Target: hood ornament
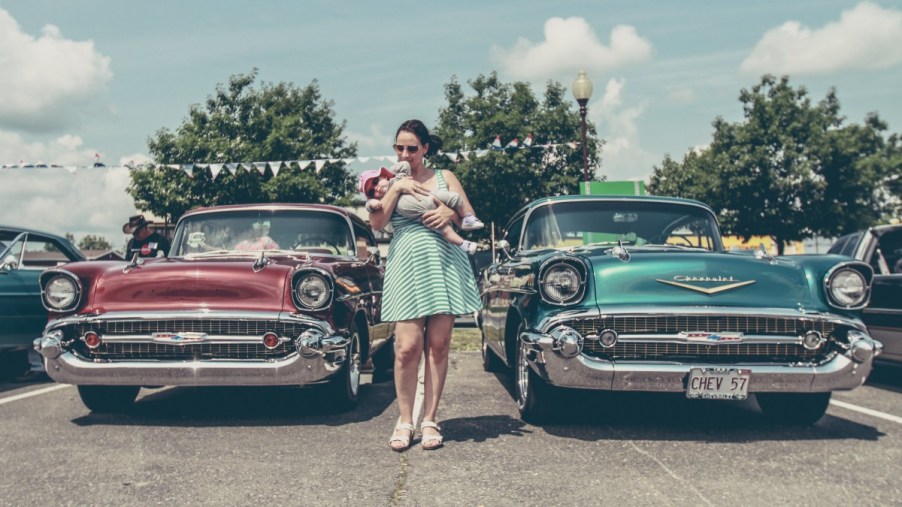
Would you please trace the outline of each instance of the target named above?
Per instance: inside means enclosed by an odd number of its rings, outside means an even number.
[[[265,255],[265,251],[261,249],[261,253],[260,257],[256,259],[253,265],[253,270],[255,273],[261,271],[267,267],[272,261]]]
[[[675,276],[673,280],[669,280],[657,279],[658,282],[703,293],[707,295],[711,295],[743,287],[755,283],[755,280],[743,281],[739,281],[731,277],[683,276]],[[725,283],[722,285],[708,287],[704,287],[686,282],[706,282]]]
[[[624,246],[622,240],[618,240],[618,245],[610,250],[609,251],[611,255],[618,258],[624,262],[629,262],[631,255],[628,251]]]
[[[142,267],[145,261],[139,256],[139,252],[135,252],[132,258],[126,266],[124,267],[122,272],[126,274],[132,270],[132,269]]]

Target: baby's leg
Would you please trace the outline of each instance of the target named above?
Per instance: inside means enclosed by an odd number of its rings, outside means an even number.
[[[463,239],[450,225],[447,225],[442,228],[441,232],[444,238],[451,243],[458,246],[470,255],[474,254],[476,250],[476,244],[472,242]]]

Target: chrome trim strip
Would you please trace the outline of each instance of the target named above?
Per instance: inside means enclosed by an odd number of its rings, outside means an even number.
[[[819,312],[807,312],[803,310],[794,310],[782,308],[745,308],[719,307],[653,307],[654,311],[649,311],[649,307],[623,307],[614,312],[595,309],[556,313],[541,320],[535,328],[541,332],[548,332],[549,328],[568,320],[584,320],[617,317],[644,317],[648,318],[682,316],[718,316],[729,317],[733,316],[752,317],[772,317],[806,319],[816,321],[825,321],[867,332],[864,323],[859,320],[836,314]]]
[[[76,324],[87,324],[120,321],[148,321],[171,320],[248,320],[252,321],[275,320],[297,323],[310,326],[318,329],[327,335],[335,334],[335,330],[328,322],[299,313],[277,312],[244,312],[222,311],[204,311],[193,310],[187,311],[111,312],[100,314],[83,315],[79,314],[63,317],[50,321],[46,327],[44,333],[58,328]]]

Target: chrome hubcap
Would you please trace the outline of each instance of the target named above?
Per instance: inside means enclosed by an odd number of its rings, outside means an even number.
[[[349,360],[350,360],[349,366],[350,386],[352,393],[356,396],[358,392],[360,383],[360,364],[359,341],[359,335],[355,333],[352,338],[350,354]]]
[[[528,372],[528,368],[529,368],[526,357],[527,349],[525,345],[521,343],[519,346],[517,358],[517,379],[518,405],[520,409],[526,405],[529,379]]]

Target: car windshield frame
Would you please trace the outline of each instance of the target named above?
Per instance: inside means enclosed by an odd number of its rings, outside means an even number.
[[[178,257],[258,254],[262,251],[278,251],[347,257],[356,255],[355,240],[350,222],[345,215],[331,210],[284,208],[273,207],[225,210],[215,210],[193,213],[182,218],[178,223],[173,239],[170,257]]]
[[[610,200],[585,199],[553,201],[547,202],[533,208],[526,214],[518,247],[525,251],[531,251],[551,249],[571,249],[584,247],[622,244],[633,248],[648,247],[667,247],[697,249],[712,252],[724,252],[717,221],[712,212],[703,206],[669,201]]]

